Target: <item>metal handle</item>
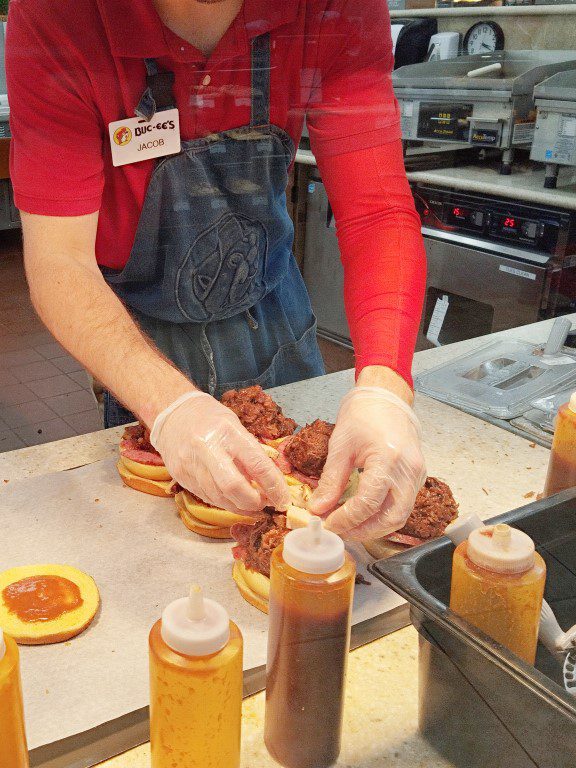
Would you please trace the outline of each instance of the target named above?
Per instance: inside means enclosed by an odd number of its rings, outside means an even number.
[[[544,349],[543,354],[546,356],[556,355],[560,352],[564,344],[571,329],[571,321],[566,317],[558,317],[554,323]]]

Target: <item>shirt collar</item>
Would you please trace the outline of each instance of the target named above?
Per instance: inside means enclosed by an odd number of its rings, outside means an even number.
[[[113,55],[122,57],[141,58],[157,58],[174,52],[174,41],[183,42],[166,27],[162,22],[151,0],[97,0]],[[243,9],[233,24],[243,27],[245,34],[237,34],[232,37],[240,44],[252,38],[295,20],[302,0],[277,0],[273,3],[269,0],[244,0]],[[183,43],[184,48],[201,56],[193,47]],[[190,58],[189,54],[179,58]]]

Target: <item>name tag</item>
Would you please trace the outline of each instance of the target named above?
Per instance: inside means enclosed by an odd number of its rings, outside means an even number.
[[[137,117],[116,121],[109,124],[109,132],[112,158],[114,167],[178,153],[181,149],[178,108],[156,112],[150,123]]]

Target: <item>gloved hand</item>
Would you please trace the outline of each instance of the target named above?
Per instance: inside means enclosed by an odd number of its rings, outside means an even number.
[[[159,452],[174,480],[208,504],[237,513],[254,513],[269,505],[281,511],[286,510],[290,501],[290,493],[283,475],[266,454],[256,438],[246,430],[234,413],[211,396],[199,391],[191,391],[182,396],[157,416],[151,430],[150,442]],[[254,487],[252,481],[259,486]]]
[[[365,540],[386,535],[402,527],[412,510],[416,496],[427,476],[420,444],[421,432],[419,423],[410,406],[397,396],[384,388],[358,386],[343,398],[334,431],[330,439],[327,460],[317,488],[309,504],[310,511],[321,516],[331,512],[325,519],[326,527],[346,538]],[[333,512],[354,468],[362,468],[357,492],[340,507]]]

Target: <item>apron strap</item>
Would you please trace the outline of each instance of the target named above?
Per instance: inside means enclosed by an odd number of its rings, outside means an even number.
[[[251,66],[251,127],[267,126],[270,122],[270,83],[271,57],[270,34],[266,33],[252,39]]]
[[[155,112],[174,108],[175,104],[173,93],[174,73],[168,71],[160,72],[154,59],[146,58],[144,61],[147,73],[146,78],[147,87],[142,95],[138,104],[135,109],[135,114],[149,122],[154,116]]]

